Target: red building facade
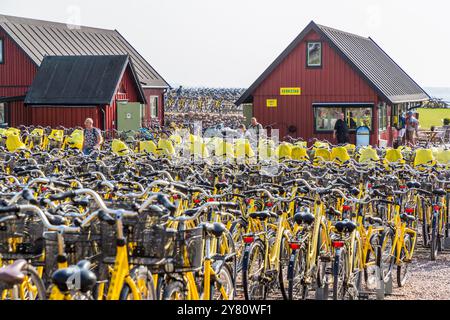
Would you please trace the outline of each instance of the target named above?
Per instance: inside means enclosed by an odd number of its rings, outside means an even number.
[[[143,125],[149,124],[153,120],[162,123],[164,119],[164,94],[169,85],[127,41],[116,31],[82,27],[78,29],[70,29],[64,24],[0,15],[0,48],[1,52],[0,71],[0,122],[9,126],[32,125],[55,126],[62,125],[66,127],[71,127],[82,125],[86,117],[93,117],[101,129],[116,129],[116,98],[110,105],[86,107],[79,108],[75,107],[65,108],[62,116],[58,107],[33,107],[25,106],[24,99],[39,69],[41,63],[45,56],[108,55],[119,55],[128,54],[132,61],[139,79],[138,84],[145,91],[146,103],[142,121]],[[126,70],[116,93],[117,98],[125,99],[131,102],[138,101],[135,85],[130,76],[130,70]],[[37,37],[43,40],[37,42]],[[152,103],[156,110],[152,109]]]
[[[417,85],[371,40],[326,27],[318,26],[313,21],[255,82],[235,104],[250,104],[255,117],[263,124],[280,130],[280,139],[288,135],[308,139],[315,138],[333,141],[333,128],[339,113],[345,112],[346,120],[351,129],[351,139],[354,144],[356,137],[356,129],[361,126],[367,126],[371,131],[370,143],[374,145],[381,144],[391,144],[397,133],[395,127],[398,122],[398,115],[411,105],[428,99],[427,94]],[[385,89],[393,86],[384,84],[391,79],[398,79],[397,73],[401,74],[400,85],[409,88],[411,92],[394,96]],[[316,49],[316,61],[312,61],[311,48]],[[380,75],[376,68],[387,69],[386,74]],[[391,88],[392,92],[400,92],[404,88],[399,89]],[[352,59],[357,59],[361,64],[356,65]],[[376,48],[366,56],[367,50],[372,50],[372,46]],[[368,63],[369,68],[364,69],[363,63]],[[376,61],[368,61],[370,56]],[[342,49],[348,48],[350,53]]]

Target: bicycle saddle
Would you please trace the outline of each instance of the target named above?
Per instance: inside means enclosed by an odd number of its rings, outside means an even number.
[[[230,185],[226,182],[219,182],[221,183],[216,183],[215,188],[216,186],[216,189],[220,190],[227,189],[229,186]]]
[[[304,224],[308,225],[312,225],[313,224],[315,220],[315,216],[312,213],[308,212],[300,212],[294,215],[294,221],[299,225]]]
[[[448,193],[443,189],[434,189],[432,193],[437,196],[444,196]]]
[[[343,220],[345,221],[340,221],[335,224],[335,227],[339,233],[352,233],[357,227],[357,226],[354,222],[347,220]]]
[[[90,261],[82,260],[77,265],[68,267],[68,268],[58,270],[52,275],[52,279],[53,283],[57,286],[60,291],[64,293],[69,291],[68,283],[76,286],[75,289],[85,293],[92,290],[95,285],[97,281],[96,275],[89,269],[91,265]]]
[[[226,228],[224,224],[215,222],[217,223],[203,223],[202,225],[205,232],[216,237],[221,237],[222,235],[226,230]]]
[[[259,211],[261,212],[256,212],[252,213],[249,215],[251,218],[258,219],[262,221],[266,220],[272,217],[276,218],[277,216],[278,215],[270,211]]]
[[[406,184],[409,189],[415,188],[416,189],[420,189],[421,187],[421,183],[420,183],[416,181],[409,181],[411,182],[407,182],[407,184]]]
[[[20,284],[24,281],[25,277],[25,275],[22,270],[26,265],[28,263],[24,260],[18,260],[13,263],[13,264],[0,268],[0,283],[3,283],[7,285],[12,286]]]

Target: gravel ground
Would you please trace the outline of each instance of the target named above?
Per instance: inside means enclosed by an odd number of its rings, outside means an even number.
[[[409,268],[410,275],[404,288],[398,288],[394,283],[393,295],[386,297],[386,300],[450,300],[450,251],[446,251],[438,255],[437,261],[430,261],[430,250],[424,248],[419,244],[413,261]]]
[[[409,277],[404,288],[399,288],[396,283],[396,277],[394,280],[393,294],[385,297],[385,300],[450,300],[450,250],[446,250],[438,255],[437,261],[430,261],[430,249],[426,248],[425,249],[420,242],[417,245],[413,261],[409,267]],[[269,300],[282,300],[281,294],[275,294],[268,297]],[[244,300],[242,289],[238,287],[237,294],[237,300]],[[396,269],[394,268],[393,272],[394,278],[396,275]],[[371,295],[369,299],[375,299],[375,296]],[[310,298],[314,298],[312,293]]]

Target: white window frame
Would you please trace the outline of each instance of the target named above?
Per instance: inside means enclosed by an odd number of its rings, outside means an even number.
[[[159,114],[158,113],[159,96],[157,96],[151,95],[149,101],[150,99],[150,115],[152,119],[157,118],[158,118]],[[155,103],[156,105],[153,104]]]
[[[3,64],[4,62],[4,39],[2,38],[0,38],[0,64]]]
[[[307,42],[307,53],[306,57],[307,61],[306,60],[307,66],[308,67],[317,68],[322,67],[322,57],[323,59],[322,52],[323,47],[321,41],[309,41],[311,42]],[[315,45],[317,44],[319,45],[320,55],[320,62],[317,64],[311,64],[310,61],[310,47],[311,45]]]

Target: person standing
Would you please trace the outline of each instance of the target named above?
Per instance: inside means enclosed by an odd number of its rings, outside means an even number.
[[[405,143],[406,124],[406,120],[405,113],[402,113],[399,117],[399,125],[398,123],[399,131],[399,139],[401,144],[404,145]]]
[[[416,137],[418,134],[419,125],[419,121],[414,117],[414,113],[410,111],[407,115],[406,122],[406,144],[410,146],[415,146],[416,142]]]
[[[337,140],[337,144],[340,145],[347,144],[350,142],[349,135],[349,129],[347,124],[345,121],[345,115],[344,113],[340,113],[339,117],[341,117],[336,121],[333,134],[333,138]]]
[[[82,147],[83,154],[87,155],[91,154],[94,150],[99,150],[102,142],[102,139],[100,130],[94,127],[93,124],[94,124],[93,119],[89,118],[88,117],[85,121],[84,137],[83,144],[83,149]]]

